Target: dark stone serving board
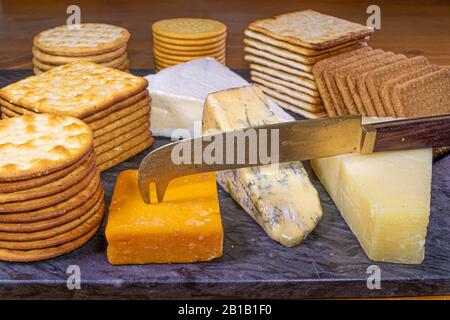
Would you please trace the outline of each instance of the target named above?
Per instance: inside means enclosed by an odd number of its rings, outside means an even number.
[[[301,244],[292,248],[286,248],[268,238],[263,230],[219,187],[220,204],[225,234],[223,246],[224,252],[221,258],[208,263],[114,266],[109,265],[105,253],[107,244],[104,235],[104,227],[83,247],[69,254],[47,261],[24,264],[0,262],[0,298],[27,298],[36,299],[59,298],[111,298],[116,299],[139,298],[171,299],[182,298],[301,298],[415,296],[420,295],[450,295],[450,155],[433,164],[432,205],[426,245],[426,257],[423,265],[407,265],[373,262],[367,258],[327,193],[310,170],[310,175],[320,194],[324,215],[314,232]],[[106,199],[108,206],[117,176],[124,169],[137,169],[142,158],[152,149],[168,142],[168,139],[157,138],[155,144],[150,149],[101,174],[106,193]],[[381,268],[381,289],[369,290],[366,282],[369,275],[366,270],[372,264]],[[81,273],[81,289],[68,290],[67,285],[69,265],[79,265]],[[0,87],[28,75],[30,71],[0,71]]]

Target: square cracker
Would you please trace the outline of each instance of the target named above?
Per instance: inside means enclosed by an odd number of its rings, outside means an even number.
[[[257,49],[254,48],[249,46],[244,47],[244,52],[261,58],[270,60],[287,66],[291,68],[293,68],[306,72],[311,73],[312,71],[312,67],[311,65],[307,65],[303,63],[282,57],[279,56],[275,54]]]
[[[257,77],[264,80],[281,85],[287,88],[289,88],[298,92],[304,93],[312,97],[319,98],[320,100],[320,95],[318,91],[317,90],[313,90],[303,85],[294,83],[271,75],[266,73],[257,71],[258,70],[251,69],[250,72],[251,76]]]
[[[442,68],[435,65],[431,65],[425,67],[418,70],[413,70],[409,72],[395,78],[391,79],[386,82],[382,83],[379,91],[381,100],[384,107],[387,111],[387,115],[390,117],[397,117],[399,116],[396,111],[393,105],[392,100],[392,90],[398,85],[404,83],[408,81],[439,70]]]
[[[292,60],[305,65],[311,66],[320,61],[326,58],[349,51],[354,50],[366,45],[365,43],[358,43],[351,45],[315,56],[314,57],[308,56],[285,49],[269,44],[264,43],[260,41],[249,38],[245,38],[244,42],[248,47],[252,48],[276,55],[282,58]]]
[[[411,118],[415,117],[434,116],[442,115],[450,113],[450,70],[443,68],[443,69],[430,73],[398,85],[393,88],[392,100],[395,109],[399,116]]]
[[[359,111],[354,97],[347,82],[347,75],[353,70],[364,67],[368,64],[386,59],[395,55],[393,52],[387,52],[389,53],[384,53],[373,55],[369,57],[364,57],[354,62],[349,61],[344,65],[334,70],[332,77],[333,77],[335,85],[338,90],[335,92],[332,91],[333,102],[337,103],[336,108],[342,112],[342,114],[347,114],[356,115],[366,113],[362,110]],[[325,70],[325,75],[329,77],[327,81],[332,78]]]
[[[275,17],[256,21],[250,24],[248,29],[264,34],[270,37],[296,45],[316,49],[320,49],[329,48],[346,42],[351,40],[368,36],[373,33],[373,28],[364,25],[327,15],[311,10],[304,10],[302,11],[294,12],[281,15]]]
[[[374,116],[381,116],[375,109],[374,105],[366,87],[364,79],[368,72],[375,69],[400,61],[407,60],[406,56],[399,54],[388,58],[370,63],[350,71],[346,78],[348,86],[352,95],[355,104],[357,108],[361,115]]]
[[[253,63],[265,66],[274,69],[289,73],[290,74],[301,77],[307,78],[311,80],[315,80],[311,72],[307,72],[293,68],[283,64],[253,55],[249,54],[248,54],[244,56],[245,60],[251,63]]]
[[[281,94],[286,95],[299,100],[315,105],[320,105],[322,110],[322,100],[318,97],[313,97],[307,94],[297,91],[274,82],[268,81],[257,76],[252,75],[251,80],[256,83],[264,86],[274,90]],[[315,109],[310,111],[316,111]],[[311,108],[314,109],[316,108]]]
[[[316,83],[317,87],[319,91],[326,110],[329,116],[336,116],[337,114],[334,108],[330,93],[327,88],[323,74],[324,70],[328,68],[332,64],[338,61],[346,59],[350,57],[359,55],[365,52],[374,51],[369,47],[364,47],[359,49],[352,51],[347,52],[321,61],[314,65],[312,70]]]
[[[0,90],[0,97],[11,103],[39,113],[55,113],[84,118],[138,93],[146,88],[148,83],[144,78],[135,76],[128,73],[102,66],[91,62],[77,61],[51,70],[36,76],[32,76],[7,86]]]
[[[365,85],[369,93],[375,109],[376,109],[379,116],[385,117],[388,116],[388,111],[383,105],[381,101],[380,94],[379,92],[382,84],[390,80],[400,76],[409,72],[417,70],[426,66],[429,64],[427,59],[423,56],[419,56],[413,58],[401,61],[382,67],[376,69],[368,73],[365,78]]]
[[[375,49],[377,50],[365,51],[360,53],[356,55],[350,56],[344,59],[337,60],[329,64],[324,70],[322,74],[323,79],[330,97],[332,107],[334,110],[336,115],[346,115],[350,113],[345,109],[345,104],[335,80],[335,73],[338,68],[346,66],[350,64],[355,64],[362,60],[367,60],[375,56],[384,54],[384,51],[380,49]]]
[[[310,79],[304,77],[293,75],[289,73],[283,71],[277,70],[261,65],[254,63],[250,63],[250,70],[255,71],[271,76],[290,82],[296,85],[302,86],[314,91],[317,91],[317,87],[316,82]]]
[[[269,99],[270,99],[284,109],[288,110],[289,111],[302,116],[306,118],[312,119],[316,119],[323,118],[327,116],[325,112],[319,112],[315,113],[307,111],[301,108],[299,108],[293,105],[269,95],[267,95]]]

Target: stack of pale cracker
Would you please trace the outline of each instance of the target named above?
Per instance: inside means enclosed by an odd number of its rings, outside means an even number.
[[[206,57],[212,57],[225,65],[226,39],[226,25],[221,22],[209,19],[187,18],[175,18],[173,19],[160,20],[152,25],[153,39],[153,50],[155,66],[156,70],[158,70],[195,59]]]
[[[76,118],[51,114],[32,114],[0,121],[0,260],[6,261],[25,262],[49,259],[69,252],[84,245],[97,231],[101,223],[105,210],[103,189],[96,166],[92,131],[84,122]]]
[[[333,56],[365,46],[369,36],[373,33],[373,29],[362,25],[309,10],[285,14],[267,19],[256,21],[250,24],[245,32],[245,60],[250,62],[251,80],[258,84],[265,94],[282,107],[293,112],[308,118],[319,118],[327,115],[312,72],[313,65],[318,62],[328,57]]]
[[[41,32],[34,37],[32,50],[34,71],[36,75],[53,68],[79,60],[92,62],[125,71],[127,71],[129,66],[129,61],[127,53],[127,44],[131,34],[124,28],[112,25],[96,23],[87,23],[76,25],[63,25]]]
[[[435,65],[430,65],[426,58],[422,56],[408,58],[404,55],[366,47],[323,60],[314,66],[313,71],[319,90],[327,112],[331,116],[356,115],[411,118],[446,114],[450,114],[450,71],[446,68]]]
[[[151,101],[147,89],[148,82],[143,78],[135,76],[128,73],[89,62],[79,61],[50,70],[40,75],[29,77],[0,89],[0,107],[4,118],[36,113],[52,113],[73,116],[85,121],[93,131],[95,152],[97,156],[97,166],[101,172],[135,155],[150,146],[153,141],[150,129],[150,105]]]

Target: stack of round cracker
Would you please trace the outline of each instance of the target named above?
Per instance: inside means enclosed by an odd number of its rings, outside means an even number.
[[[152,25],[153,39],[153,50],[155,67],[158,70],[174,65],[195,59],[205,57],[212,57],[224,64],[226,59],[225,55],[226,47],[226,25],[221,22],[209,19],[183,18],[175,18],[173,19],[160,20]]]
[[[86,61],[77,61],[51,70],[42,74],[24,79],[0,89],[0,106],[3,118],[20,116],[25,114],[44,113],[52,113],[76,117],[86,122],[93,132],[94,138],[94,149],[97,156],[97,167],[101,172],[135,155],[150,146],[153,141],[150,129],[150,99],[147,89],[148,82],[144,78]]]
[[[245,60],[250,63],[251,79],[275,102],[283,108],[308,118],[319,118],[327,115],[312,70],[314,64],[326,58],[366,46],[366,41],[373,30],[369,27],[319,13],[312,10],[301,11],[285,14],[272,18],[256,21],[250,24],[245,32]]]
[[[62,255],[82,246],[95,234],[101,223],[104,213],[103,189],[95,162],[95,154],[93,150],[93,136],[89,127],[82,121],[76,118],[51,114],[33,114],[0,121],[0,260],[6,261],[25,262],[43,260]]]
[[[124,28],[112,25],[96,23],[86,23],[78,25],[63,25],[41,32],[34,37],[32,50],[34,71],[37,74],[47,71],[55,67],[80,60],[93,62],[120,70],[127,71],[129,66],[129,61],[127,53],[127,44],[131,34]]]

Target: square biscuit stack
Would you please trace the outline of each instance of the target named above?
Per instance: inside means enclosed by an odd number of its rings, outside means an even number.
[[[86,122],[93,132],[94,140],[94,147],[97,157],[97,166],[101,172],[135,155],[151,145],[153,141],[150,130],[150,99],[147,89],[148,82],[143,78],[135,76],[125,72],[88,62],[79,61],[50,70],[40,75],[29,77],[0,89],[0,106],[4,118],[36,113],[54,113],[76,117]]]
[[[76,118],[51,114],[31,114],[0,121],[0,261],[27,262],[48,259],[67,253],[80,247],[93,237],[100,226],[105,211],[104,192],[96,166],[92,131],[84,122]]]
[[[409,58],[403,55],[367,47],[362,49],[344,53],[334,57],[322,60],[313,67],[313,72],[325,107],[329,116],[355,115],[410,118],[441,115],[450,113],[450,71],[445,68],[430,64],[424,56]]]
[[[152,25],[154,65],[157,71],[170,66],[186,62],[195,59],[206,57],[211,57],[225,65],[226,40],[227,30],[226,25],[221,22],[209,19],[189,18],[172,18],[158,21]]]
[[[32,50],[34,71],[36,75],[56,67],[80,60],[94,62],[109,67],[115,68],[123,71],[127,71],[129,66],[129,61],[127,53],[127,44],[131,34],[124,28],[112,25],[96,23],[87,23],[78,25],[63,25],[41,32],[34,37]]]
[[[360,48],[365,46],[369,36],[373,33],[373,29],[362,25],[319,13],[312,10],[305,10],[256,21],[250,24],[245,32],[245,60],[250,62],[251,78],[271,99],[284,108],[308,118],[319,118],[327,115],[322,102],[312,70],[314,64],[328,57]]]

